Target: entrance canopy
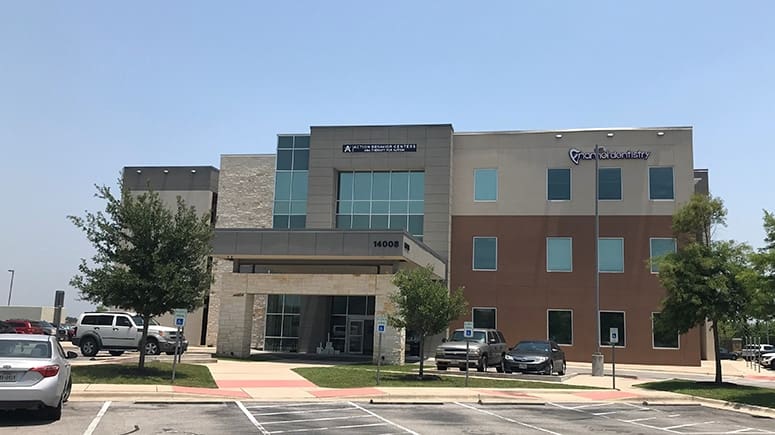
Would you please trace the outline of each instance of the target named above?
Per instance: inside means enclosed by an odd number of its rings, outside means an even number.
[[[421,242],[402,230],[359,230],[259,229],[216,229],[213,244],[213,257],[229,260],[264,260],[274,262],[301,263],[313,264],[317,262],[322,263],[357,264],[370,263],[393,264],[395,269],[407,267],[432,266],[435,274],[442,279],[446,278],[446,263],[438,254]]]

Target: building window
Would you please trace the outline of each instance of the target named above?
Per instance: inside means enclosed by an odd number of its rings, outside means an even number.
[[[548,339],[557,342],[558,344],[573,345],[572,310],[550,310],[548,312]]]
[[[402,229],[421,240],[423,236],[424,216],[424,171],[387,171],[385,172],[340,172],[338,189],[336,227],[342,229]]]
[[[652,330],[653,348],[679,349],[679,334],[675,331],[665,331],[666,328],[658,326],[658,319],[661,313],[654,312],[656,313],[652,313]]]
[[[571,172],[569,168],[557,168],[555,169],[548,169],[547,176],[547,199],[551,201],[566,201],[571,199]]]
[[[331,311],[329,337],[334,348],[341,352],[347,352],[346,345],[348,321],[348,317],[360,318],[364,319],[365,327],[367,331],[374,331],[373,320],[375,309],[375,296],[331,296]],[[364,341],[364,353],[373,347],[372,344]]]
[[[622,194],[621,168],[599,168],[598,177],[598,184],[599,194],[598,198],[601,200],[622,200]]]
[[[674,200],[674,186],[673,167],[649,167],[649,196],[651,200]]]
[[[658,273],[659,266],[658,261],[654,260],[664,255],[676,252],[676,240],[673,238],[650,238],[650,265],[652,273]]]
[[[618,343],[615,343],[617,347],[626,347],[625,320],[625,316],[624,312],[604,311],[599,312],[600,320],[600,345],[611,345],[610,340],[610,328],[618,328]]]
[[[273,212],[273,228],[306,228],[306,214],[308,179],[309,145],[309,136],[279,136],[278,140],[275,179],[275,194]]]
[[[474,169],[474,201],[497,201],[498,193],[497,169]]]
[[[266,312],[265,339],[264,350],[273,351],[298,352],[298,346],[300,317],[301,295],[268,295]]]
[[[473,237],[473,270],[497,270],[497,237]]]
[[[478,308],[474,307],[472,311],[472,316],[474,328],[496,329],[497,325],[497,315],[496,308]]]
[[[546,268],[547,272],[572,272],[572,238],[566,237],[550,237],[546,239],[547,256],[546,258],[547,264]]]
[[[598,240],[599,272],[616,273],[620,273],[624,272],[624,238],[601,238]]]

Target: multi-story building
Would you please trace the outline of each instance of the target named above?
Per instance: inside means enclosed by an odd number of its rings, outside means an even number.
[[[471,312],[449,326],[459,327],[470,318],[477,327],[497,327],[511,341],[550,338],[561,344],[570,360],[587,361],[600,345],[606,354],[610,328],[618,328],[617,362],[697,364],[704,355],[704,334],[699,328],[682,335],[659,336],[652,327],[664,294],[651,258],[677,249],[671,230],[671,214],[696,191],[707,191],[707,172],[693,170],[692,129],[688,127],[456,133],[450,125],[422,125],[311,127],[309,134],[279,135],[275,155],[222,155],[220,169],[213,269],[216,278],[209,297],[206,339],[220,354],[246,356],[251,347],[282,351],[376,355],[375,320],[391,311],[392,275],[400,269],[428,265],[453,288],[462,286]],[[388,361],[403,361],[407,332],[388,328],[383,337],[383,354]],[[599,240],[595,241],[595,207],[599,210]],[[599,155],[596,181],[595,147]]]

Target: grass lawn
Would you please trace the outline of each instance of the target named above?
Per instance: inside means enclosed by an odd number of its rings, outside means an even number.
[[[171,385],[172,363],[162,362],[147,362],[144,369],[139,369],[136,364],[109,364],[76,366],[72,366],[72,375],[73,383],[122,384],[156,384]],[[192,387],[218,388],[207,367],[206,366],[182,363],[177,365],[174,385]]]
[[[309,367],[293,369],[294,371],[320,387],[333,388],[343,388],[372,387],[376,386],[376,365],[349,365],[347,366],[325,367]],[[380,386],[389,387],[465,387],[465,376],[452,376],[431,374],[425,373],[426,379],[421,382],[418,378],[418,368],[414,366],[384,366],[380,374]],[[590,387],[566,385],[556,383],[528,381],[505,379],[488,379],[471,376],[469,380],[469,387],[486,388],[535,388],[558,389],[586,389]]]
[[[637,387],[654,390],[671,392],[738,403],[775,408],[775,389],[764,388],[733,384],[734,383],[724,383],[721,385],[717,385],[711,382],[700,382],[684,380],[671,380],[667,381],[654,382],[636,385]]]

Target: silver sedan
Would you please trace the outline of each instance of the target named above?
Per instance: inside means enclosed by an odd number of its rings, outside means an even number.
[[[40,409],[43,418],[50,420],[57,420],[61,419],[62,405],[69,397],[72,385],[71,376],[71,366],[68,360],[76,357],[75,352],[65,352],[54,335],[0,334],[0,409]]]

